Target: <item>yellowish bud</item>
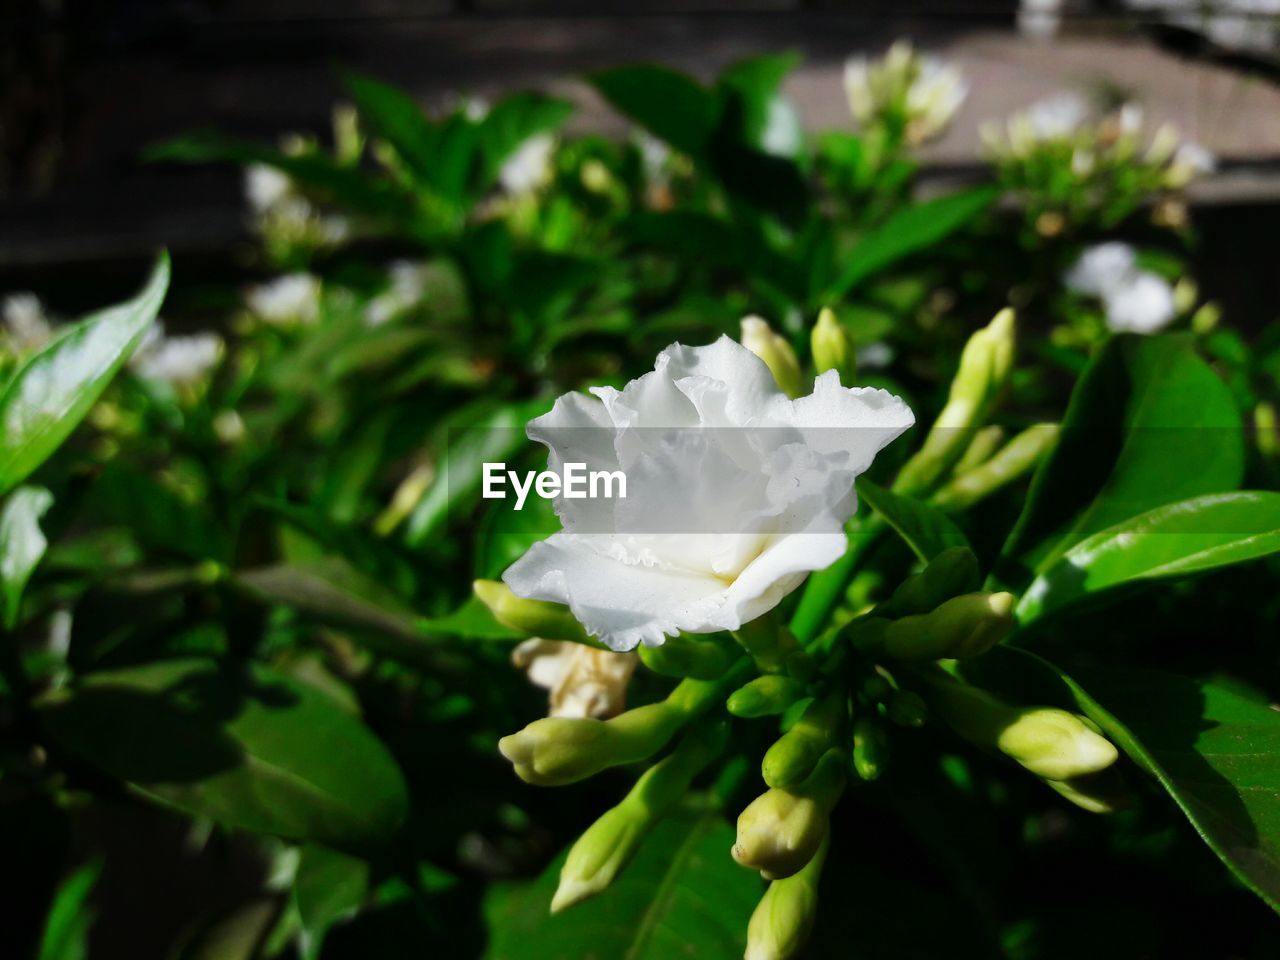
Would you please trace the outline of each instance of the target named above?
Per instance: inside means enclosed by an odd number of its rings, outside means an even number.
[[[880,640],[881,649],[890,656],[906,660],[928,660],[959,658],[978,655],[1003,640],[1014,627],[1013,609],[1016,597],[1009,593],[979,593],[960,595],[945,602],[929,613],[904,617],[889,623]]]
[[[787,396],[794,399],[805,393],[805,383],[796,354],[788,341],[773,330],[766,321],[757,316],[749,316],[741,320],[741,341],[744,346],[763,360],[770,370],[777,384]]]
[[[816,373],[820,374],[829,370],[836,370],[844,387],[852,386],[855,381],[856,367],[854,347],[846,330],[830,308],[822,308],[811,334],[811,351]]]
[[[498,622],[513,630],[545,639],[572,641],[600,647],[600,642],[589,637],[585,630],[566,607],[562,605],[518,597],[503,582],[488,580],[478,580],[473,583],[473,590],[477,598],[488,607]]]
[[[743,866],[760,871],[766,879],[776,879],[793,875],[804,867],[814,856],[826,835],[829,814],[844,787],[843,762],[838,751],[830,750],[821,760],[811,776],[799,787],[793,790],[773,788],[755,799],[739,816],[737,824],[737,839],[732,851],[733,858]]]
[[[932,504],[945,510],[952,511],[963,509],[979,501],[1031,471],[1052,448],[1057,441],[1060,430],[1057,424],[1046,423],[1035,425],[1021,432],[983,464],[958,476],[938,490],[931,499]]]
[[[753,913],[748,926],[748,937],[745,960],[787,960],[798,955],[808,938],[816,916],[818,900],[818,883],[829,845],[825,838],[817,852],[803,869],[790,877],[773,881]]]

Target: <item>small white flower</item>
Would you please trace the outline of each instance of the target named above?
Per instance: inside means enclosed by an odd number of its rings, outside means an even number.
[[[263,213],[285,200],[292,192],[292,185],[288,176],[276,168],[263,164],[252,164],[245,169],[245,195],[253,210],[258,213]]]
[[[1088,108],[1084,98],[1074,93],[1065,92],[1052,96],[1032,105],[1023,115],[1033,139],[1037,141],[1065,139],[1073,135],[1084,122],[1088,114]]]
[[[192,386],[203,380],[221,358],[224,346],[222,338],[210,331],[191,335],[167,336],[161,322],[157,321],[149,330],[142,343],[129,362],[130,369],[141,378],[168,383],[178,386]]]
[[[1166,176],[1166,183],[1175,190],[1185,186],[1198,176],[1214,172],[1217,167],[1217,159],[1213,152],[1201,145],[1192,141],[1182,141],[1174,152]]]
[[[520,195],[530,192],[543,184],[550,177],[550,163],[555,143],[554,137],[550,134],[540,134],[529,138],[504,162],[499,172],[499,181],[504,191],[512,195]]]
[[[1116,332],[1154,333],[1168,325],[1176,315],[1173,288],[1162,276],[1146,270],[1136,270],[1127,277],[1123,283],[1103,294],[1103,298],[1108,328]]]
[[[532,638],[517,645],[512,654],[512,661],[517,667],[526,671],[531,682],[549,691],[549,716],[607,718],[624,710],[627,685],[638,663],[635,654],[599,650],[581,643]]]
[[[4,326],[5,338],[12,349],[20,355],[36,352],[48,344],[53,336],[53,327],[40,300],[34,293],[24,292],[6,296],[0,308]]]
[[[321,284],[320,279],[308,273],[295,273],[282,276],[263,284],[251,287],[246,294],[246,301],[250,309],[263,320],[272,325],[283,326],[314,323],[319,315]]]
[[[1153,333],[1168,325],[1177,313],[1173,288],[1162,276],[1138,267],[1136,253],[1132,247],[1120,242],[1108,242],[1087,248],[1074,265],[1063,277],[1065,285],[1074,292],[1099,299],[1103,303],[1108,329],[1118,332]]]
[[[832,564],[848,547],[843,526],[856,507],[853,480],[870,466],[876,454],[915,422],[905,402],[880,389],[842,387],[834,370],[817,377],[812,394],[791,401],[781,392],[766,364],[739,343],[724,337],[707,347],[670,346],[658,356],[654,370],[619,390],[607,386],[561,396],[549,413],[530,422],[527,434],[549,448],[549,469],[561,474],[565,463],[585,463],[587,471],[622,471],[627,479],[626,498],[557,498],[554,505],[565,529],[536,544],[503,574],[505,583],[519,596],[567,604],[586,629],[616,651],[661,644],[668,635],[732,630],[772,609],[811,572]]]
[[[897,41],[880,61],[872,62],[863,56],[848,58],[844,71],[844,86],[851,113],[860,128],[893,117],[899,118],[903,124],[906,140],[912,144],[919,144],[939,134],[949,124],[968,94],[968,85],[958,70],[933,56],[917,54],[908,41]]]
[[[1062,279],[1069,290],[1088,296],[1099,297],[1123,284],[1127,276],[1135,270],[1136,253],[1130,245],[1116,241],[1112,241],[1088,247]]]
[[[388,268],[388,287],[368,302],[364,312],[365,321],[370,326],[379,326],[418,305],[424,297],[429,276],[429,266],[423,263],[400,260],[391,263]]]
[[[645,131],[639,131],[635,138],[635,142],[639,150],[641,162],[647,182],[665,183],[667,177],[667,165],[671,156],[670,147],[663,141]]]

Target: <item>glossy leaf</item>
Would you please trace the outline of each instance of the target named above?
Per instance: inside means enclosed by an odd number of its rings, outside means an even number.
[[[674,148],[695,157],[703,154],[713,130],[716,118],[715,97],[689,76],[668,68],[655,65],[635,65],[597,72],[588,78],[597,91],[619,111]]]
[[[307,844],[302,850],[294,881],[293,895],[303,929],[306,934],[306,957],[320,957],[325,933],[336,923],[355,913],[364,899],[369,887],[370,867],[368,861],[314,844]]]
[[[1033,654],[1010,648],[997,648],[978,660],[987,684],[1025,703],[1029,698],[1074,708],[1087,716],[1140,767],[1153,776],[1172,797],[1199,834],[1231,871],[1274,909],[1280,912],[1280,712],[1214,683],[1166,673],[1109,668],[1073,671],[1071,676]]]
[[[1023,624],[1089,596],[1127,583],[1189,575],[1259,558],[1280,551],[1280,492],[1239,492],[1207,495],[1159,507],[1090,536],[1069,550],[1030,585],[1019,603],[1016,614]]]
[[[0,617],[6,630],[11,630],[17,625],[22,595],[29,579],[45,553],[48,543],[38,523],[53,502],[53,498],[49,491],[36,487],[22,487],[12,493],[0,513]]]
[[[442,135],[440,128],[429,120],[421,107],[410,95],[395,87],[353,72],[343,72],[343,82],[353,99],[363,121],[370,126],[373,132],[387,141],[415,174],[425,182],[432,182]]]
[[[536,882],[499,886],[486,897],[485,914],[491,936],[486,960],[574,960],[589,956],[628,958],[632,960],[665,960],[677,956],[738,957],[744,952],[746,923],[764,889],[758,876],[738,866],[729,855],[735,832],[719,815],[687,815],[671,817],[659,823],[631,861],[606,892],[553,916],[548,911],[565,855],[558,857]]]
[[[89,933],[94,917],[88,901],[101,872],[103,862],[96,860],[77,868],[57,887],[37,954],[37,960],[84,960],[88,957]]]
[[[86,317],[31,358],[13,376],[0,396],[0,494],[9,491],[37,469],[69,436],[144,338],[160,307],[168,287],[170,272],[168,254],[160,255],[145,286],[135,298]]]
[[[1057,444],[1035,473],[1022,514],[1003,549],[1000,574],[1013,585],[1030,578],[1025,571],[1044,572],[1066,551],[1089,535],[1156,507],[1205,494],[1235,490],[1243,472],[1243,440],[1239,414],[1228,389],[1194,352],[1190,339],[1175,335],[1152,337],[1125,335],[1113,337],[1093,360],[1073,391]]]
[[[898,533],[920,560],[926,563],[944,551],[953,547],[969,547],[968,539],[951,519],[935,508],[914,498],[902,495],[877,485],[863,477],[859,477],[856,486],[858,495]]]
[[[845,262],[844,270],[825,297],[827,301],[838,300],[869,276],[912,254],[925,250],[967,225],[990,206],[1000,193],[995,187],[980,187],[902,208],[863,234]]]
[[[209,660],[184,659],[89,674],[77,688],[55,692],[39,708],[44,727],[59,746],[155,800],[225,825],[353,851],[387,842],[404,820],[409,803],[404,779],[392,756],[358,719],[343,711],[325,694],[258,664],[226,669]]]

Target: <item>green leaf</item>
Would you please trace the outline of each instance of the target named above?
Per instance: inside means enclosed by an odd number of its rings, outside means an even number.
[[[432,183],[442,139],[441,128],[427,118],[423,110],[413,98],[398,88],[351,71],[343,71],[342,79],[356,106],[361,118],[373,132],[391,145],[416,177],[426,183]]]
[[[0,617],[5,629],[11,631],[17,625],[22,595],[29,579],[45,553],[47,542],[38,522],[53,503],[53,498],[49,491],[36,487],[23,487],[11,494],[0,515]]]
[[[293,895],[303,929],[307,936],[304,956],[310,958],[320,956],[324,936],[330,927],[354,914],[363,902],[369,886],[370,868],[368,861],[310,843],[302,849],[294,882]]]
[[[606,892],[553,916],[548,911],[565,855],[561,854],[534,883],[499,885],[486,898],[484,909],[490,937],[486,960],[577,960],[588,957],[664,960],[675,957],[729,958],[743,956],[747,922],[764,889],[757,875],[738,866],[729,855],[735,832],[718,814],[688,815],[663,820],[641,846],[636,856]]]
[[[1083,538],[1151,509],[1204,494],[1235,490],[1243,473],[1243,439],[1239,415],[1229,390],[1194,352],[1191,339],[1176,335],[1153,337],[1124,335],[1113,337],[1098,353],[1075,387],[1064,418],[1059,441],[1034,476],[1023,511],[1002,552],[1001,576],[1015,585],[1030,579],[1022,567],[1040,574]]]
[[[157,313],[169,284],[170,268],[168,254],[160,254],[145,286],[134,299],[98,312],[82,320],[34,356],[15,373],[0,396],[0,494],[12,490],[44,462],[73,431],[143,339]]]
[[[225,825],[354,851],[386,843],[404,821],[408,806],[407,788],[400,770],[383,744],[357,719],[340,709],[326,694],[258,664],[223,668],[209,660],[185,659],[88,674],[78,688],[56,692],[39,705],[44,728],[60,746],[152,798],[196,816],[205,816]]]
[[[988,208],[1000,193],[998,188],[984,186],[901,208],[863,234],[847,260],[843,272],[826,295],[826,301],[838,300],[869,276],[910,255],[928,249],[969,223]]]
[[[1280,913],[1280,712],[1209,682],[1153,671],[1134,671],[1111,668],[1074,672],[1074,678],[1039,657],[1018,649],[1000,647],[977,659],[991,687],[1019,693],[1022,703],[1030,696],[1073,707],[1090,718],[1117,746],[1164,787],[1211,849],[1248,888]]]
[[[970,547],[967,538],[951,519],[934,507],[915,499],[881,487],[863,477],[859,477],[856,484],[858,495],[898,533],[920,560],[926,563],[944,551],[957,546]]]
[[[1032,583],[1019,602],[1016,614],[1023,625],[1088,596],[1127,583],[1188,575],[1259,558],[1280,551],[1280,492],[1239,492],[1207,495],[1159,507],[1090,536],[1070,549]]]
[[[480,138],[485,167],[482,186],[487,187],[492,184],[504,162],[529,138],[558,128],[572,114],[573,106],[568,101],[535,93],[518,93],[506,97],[493,106],[480,123]]]
[[[61,883],[55,893],[37,955],[38,960],[84,960],[88,955],[88,935],[95,916],[87,903],[101,872],[102,860],[95,860],[78,868]]]
[[[591,75],[588,80],[616,109],[676,149],[696,158],[704,153],[716,121],[716,103],[713,95],[689,76],[668,68],[655,65],[636,65],[602,71]]]

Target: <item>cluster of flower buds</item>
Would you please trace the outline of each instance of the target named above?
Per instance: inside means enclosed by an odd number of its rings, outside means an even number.
[[[1214,169],[1215,158],[1199,144],[1183,140],[1171,124],[1162,125],[1147,142],[1142,109],[1129,103],[1097,120],[1082,96],[1063,92],[1001,122],[992,121],[981,126],[981,137],[1004,185],[1022,197],[1031,223],[1039,236],[1048,237],[1079,228],[1113,226],[1147,203],[1155,201],[1153,217],[1158,223],[1175,228],[1185,225],[1185,211],[1175,195],[1197,177]]]
[[[934,57],[917,53],[908,41],[900,41],[893,44],[882,59],[873,62],[864,57],[853,57],[845,64],[844,83],[851,112],[861,131],[883,132],[896,141],[915,147],[939,135],[947,127],[968,94],[968,85],[957,70]]]

